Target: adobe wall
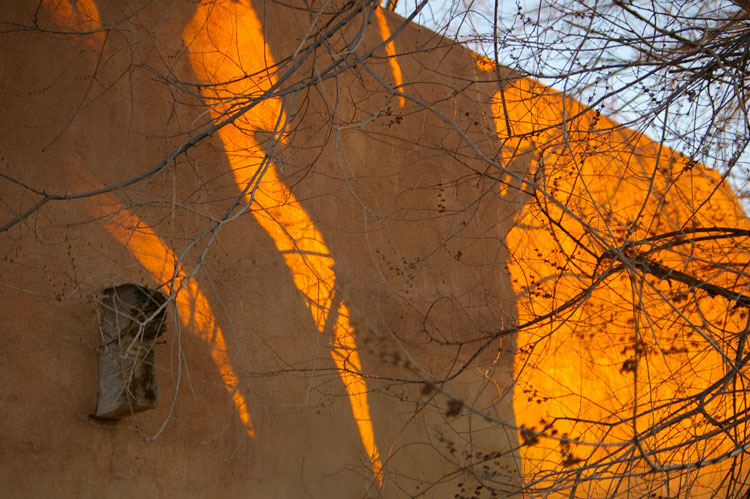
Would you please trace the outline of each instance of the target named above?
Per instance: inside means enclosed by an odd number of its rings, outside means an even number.
[[[0,374],[0,494],[4,497],[506,497],[523,490],[531,497],[712,496],[733,466],[736,477],[746,476],[736,445],[745,441],[745,395],[732,387],[748,376],[741,338],[746,326],[747,217],[719,174],[537,82],[515,75],[430,32],[367,5],[231,1],[125,2],[118,7],[94,0],[14,1],[0,5],[0,99],[2,103],[0,166],[0,347],[6,356]],[[113,422],[90,417],[96,408],[103,290],[124,283],[148,286],[168,295],[166,332],[155,344],[160,407]],[[738,496],[748,484],[739,478],[732,486]]]
[[[324,266],[336,276],[333,287],[300,288],[307,270],[294,269],[275,236],[247,204],[227,152],[226,137],[214,132],[155,172],[145,174],[202,129],[220,108],[200,86],[184,33],[197,11],[196,2],[114,5],[58,2],[4,2],[0,10],[1,97],[4,119],[0,124],[2,224],[13,223],[0,236],[1,387],[0,494],[4,497],[379,497],[452,497],[484,481],[503,491],[519,485],[511,385],[513,337],[492,341],[467,369],[460,369],[484,337],[515,321],[516,309],[506,266],[505,236],[522,200],[514,188],[502,195],[498,180],[482,157],[497,158],[498,143],[489,105],[495,89],[494,72],[481,72],[469,52],[411,24],[398,33],[399,62],[409,93],[424,101],[403,103],[362,67],[347,69],[301,89],[291,110],[288,137],[273,153],[273,169],[329,249]],[[167,330],[156,347],[160,408],[112,424],[91,419],[97,396],[98,315],[101,290],[127,281],[172,291]],[[394,78],[375,22],[365,27],[360,12],[282,83],[287,89],[323,70],[363,29],[357,52],[366,55],[373,72],[391,86]],[[307,10],[270,3],[257,11],[272,58],[285,63],[314,19]],[[334,330],[344,302],[348,308],[352,343],[343,348]],[[178,301],[190,291],[203,317],[188,317]],[[65,195],[110,188],[140,175],[140,180],[98,195],[66,200]],[[245,131],[263,148],[274,134],[260,128]],[[370,421],[355,421],[353,407],[366,402]],[[58,196],[13,224],[46,193]],[[451,378],[435,393],[423,382]],[[475,464],[487,474],[480,477],[464,470]],[[315,303],[314,293],[326,293],[331,302]],[[389,14],[388,24],[394,31],[402,21]],[[371,446],[377,449],[382,470],[377,472]],[[65,19],[78,35],[63,34]],[[365,444],[368,424],[375,444]],[[356,350],[360,366],[346,357]]]

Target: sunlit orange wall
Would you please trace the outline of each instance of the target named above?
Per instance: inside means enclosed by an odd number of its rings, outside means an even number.
[[[253,203],[251,210],[260,224],[271,236],[293,274],[293,280],[304,296],[318,330],[323,334],[331,317],[331,354],[349,395],[354,418],[377,480],[382,483],[381,464],[367,402],[367,390],[347,306],[340,300],[335,300],[333,263],[322,237],[305,211],[278,177],[274,166],[268,162],[260,170],[265,153],[253,136],[254,130],[273,130],[284,116],[279,99],[264,99],[261,103],[218,133],[223,141],[239,187],[245,189],[247,201]],[[273,85],[273,60],[264,39],[261,26],[253,9],[247,2],[204,2],[198,9],[184,36],[195,72],[206,83],[216,85],[203,92],[217,119],[235,103],[222,101],[239,96],[241,101],[261,95]],[[112,205],[107,230],[129,249],[157,282],[170,282],[177,293],[175,300],[183,322],[210,344],[212,357],[219,368],[227,390],[231,392],[240,417],[252,437],[254,433],[247,404],[239,388],[240,381],[230,364],[223,335],[216,322],[206,297],[177,261],[172,251],[148,226],[118,205],[113,198],[104,203]],[[94,40],[104,41],[98,10],[92,1],[44,0],[44,7],[56,24],[73,32],[94,31]],[[83,172],[79,172],[90,186],[96,182]]]
[[[399,61],[396,55],[395,42],[391,38],[392,34],[383,11],[381,7],[375,7],[375,16],[377,20],[379,31],[381,35],[381,39],[386,43],[385,48],[392,74],[395,83],[394,87],[398,90],[403,91],[403,72]],[[398,95],[398,99],[401,110],[406,106],[405,98],[402,95]]]
[[[208,345],[211,356],[219,371],[225,386],[231,396],[240,418],[250,436],[255,435],[246,399],[242,392],[241,381],[233,369],[230,361],[224,334],[217,322],[208,300],[193,277],[178,261],[177,256],[153,230],[137,216],[130,212],[112,195],[101,195],[87,202],[87,209],[96,217],[104,220],[103,227],[116,239],[120,242],[151,275],[155,283],[163,284],[162,289],[167,293],[174,293],[174,300],[181,323],[187,332],[196,334]],[[83,191],[99,189],[103,187],[94,179],[82,170],[68,172],[69,178],[76,178],[78,187]]]
[[[721,350],[732,356],[731,339],[747,325],[742,309],[731,309],[727,300],[689,291],[686,286],[631,270],[618,272],[591,291],[581,304],[519,331],[514,412],[519,426],[524,477],[532,492],[557,497],[602,497],[653,491],[668,494],[688,487],[697,498],[718,485],[728,461],[687,473],[653,474],[621,482],[618,477],[625,472],[642,473],[656,467],[710,459],[733,447],[730,432],[721,432],[697,444],[662,452],[651,451],[683,445],[690,436],[703,435],[717,429],[699,414],[645,433],[648,428],[695,407],[682,404],[677,399],[700,392],[725,375],[729,364]],[[519,325],[548,314],[590,287],[593,275],[615,263],[597,258],[609,249],[656,234],[693,227],[749,226],[730,189],[702,165],[689,165],[683,157],[614,122],[549,88],[528,79],[520,79],[504,89],[512,137],[508,133],[500,92],[494,98],[493,111],[506,165],[524,151],[533,150],[535,157],[528,179],[537,179],[536,193],[525,205],[507,239],[513,288],[518,295]],[[648,256],[656,262],[729,288],[743,290],[747,285],[738,273],[721,267],[741,268],[748,263],[747,242],[724,240],[655,250],[655,244],[638,246],[638,252],[654,251]],[[708,402],[705,409],[719,421],[745,406],[746,400],[723,395]],[[573,490],[568,470],[583,465],[577,488]],[[633,442],[635,436],[652,463],[643,460]],[[524,189],[533,195],[534,187],[524,182]]]
[[[97,49],[101,47],[105,37],[102,27],[99,12],[93,0],[42,0],[41,4],[43,8],[42,12],[48,14],[56,26],[71,33],[77,43],[87,48]]]
[[[181,322],[187,330],[196,334],[209,346],[211,356],[219,371],[226,388],[231,395],[239,416],[249,435],[255,436],[247,403],[241,391],[240,380],[231,366],[223,332],[217,323],[208,301],[196,282],[177,261],[175,254],[151,228],[136,216],[125,209],[113,195],[101,195],[91,200],[86,206],[93,214],[106,220],[104,228],[124,246],[151,275],[155,282],[165,285],[168,291],[175,293],[175,303]],[[78,0],[72,4],[66,0],[44,0],[43,6],[56,24],[73,32],[94,32],[93,37],[84,38],[85,44],[92,48],[102,48],[100,42],[104,41],[99,12],[94,2],[90,0]],[[82,169],[71,166],[67,173],[68,181],[74,183],[83,192],[102,188],[97,180]]]
[[[294,283],[303,295],[319,332],[331,334],[331,354],[348,393],[353,413],[363,445],[371,460],[374,475],[381,481],[381,463],[372,425],[367,397],[367,389],[346,304],[335,297],[334,261],[322,236],[300,203],[280,179],[274,164],[264,160],[266,149],[255,140],[255,130],[273,131],[277,140],[283,141],[283,130],[287,116],[281,106],[281,99],[263,97],[276,83],[275,64],[263,34],[263,29],[253,8],[247,1],[235,1],[202,2],[183,35],[195,74],[205,85],[204,96],[217,120],[239,110],[236,103],[249,103],[256,99],[261,101],[218,132],[239,188],[245,191],[245,197],[255,218],[271,237],[292,273]]]
[[[741,310],[731,310],[726,300],[688,292],[683,286],[633,270],[615,274],[597,286],[583,302],[519,333],[514,410],[521,434],[524,475],[531,488],[543,495],[571,496],[570,482],[558,482],[570,467],[591,464],[581,472],[582,483],[573,496],[614,496],[617,478],[625,463],[599,468],[595,463],[633,451],[632,440],[637,433],[644,452],[681,444],[688,434],[701,436],[714,429],[702,416],[691,417],[648,434],[640,432],[680,410],[678,398],[698,393],[726,373],[731,361],[719,353],[746,324]],[[596,259],[608,249],[656,234],[687,227],[749,226],[731,193],[715,174],[630,130],[623,129],[571,99],[525,78],[504,89],[507,108],[503,110],[499,94],[494,98],[493,111],[505,162],[513,161],[519,152],[533,150],[536,158],[529,178],[538,178],[537,200],[527,202],[508,238],[511,277],[519,297],[519,324],[543,316],[589,287],[592,275],[613,261]],[[238,186],[245,191],[251,212],[282,254],[320,332],[331,335],[331,354],[348,393],[362,442],[376,477],[381,478],[381,463],[370,417],[366,384],[347,307],[336,295],[332,256],[310,217],[282,181],[252,132],[283,129],[286,116],[279,98],[266,98],[219,132]],[[195,74],[206,86],[203,95],[218,120],[269,91],[275,82],[275,65],[254,10],[247,1],[202,2],[183,36]],[[176,261],[174,253],[153,231],[112,199],[104,199],[109,215],[107,228],[159,282],[170,281],[180,290],[175,300],[184,325],[196,330],[211,347],[212,355],[251,435],[250,414],[229,361],[225,342],[204,295]],[[658,262],[734,289],[746,285],[731,268],[747,264],[747,240],[741,245],[717,241],[655,250],[650,256]],[[44,0],[55,22],[74,31],[95,31],[101,27],[95,4],[89,0]],[[711,458],[732,445],[724,432],[682,452],[652,452],[651,459],[658,466]],[[746,406],[744,395],[738,399],[717,396],[704,407],[718,419]],[[727,468],[723,462],[694,473],[693,494],[706,491]],[[397,89],[404,84],[392,41],[385,45]],[[375,14],[383,40],[391,35],[379,9]],[[648,471],[647,462],[637,459],[635,471]],[[104,40],[98,31],[85,40]],[[626,367],[634,357],[640,360],[631,370]],[[507,135],[506,111],[513,136]],[[628,484],[631,492],[642,485]]]

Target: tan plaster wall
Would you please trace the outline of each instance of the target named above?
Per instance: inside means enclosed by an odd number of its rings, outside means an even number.
[[[336,262],[337,290],[350,307],[368,387],[373,427],[385,469],[383,489],[378,487],[360,439],[344,388],[330,356],[329,338],[319,334],[282,258],[269,237],[248,212],[221,227],[196,277],[228,339],[230,363],[239,374],[255,427],[255,438],[248,437],[205,343],[175,321],[175,310],[163,342],[158,347],[160,408],[111,425],[92,420],[97,388],[97,294],[105,287],[127,281],[160,286],[90,211],[104,198],[53,201],[0,236],[0,350],[5,355],[0,377],[0,496],[9,497],[408,497],[424,492],[427,497],[450,497],[477,484],[465,467],[480,454],[501,451],[484,478],[517,486],[514,431],[470,414],[447,418],[447,397],[422,394],[423,385],[387,379],[417,377],[402,358],[433,379],[455,371],[471,351],[456,344],[476,341],[516,316],[505,264],[504,238],[520,201],[513,192],[501,198],[496,185],[481,176],[486,166],[448,123],[410,101],[403,110],[372,77],[361,69],[345,72],[302,93],[289,142],[277,152],[282,176],[323,235]],[[1,171],[42,192],[84,192],[81,171],[110,186],[152,168],[208,118],[180,37],[195,8],[194,2],[167,3],[98,5],[106,34],[72,37],[61,33],[35,1],[2,2],[0,21],[10,30],[0,35]],[[117,200],[144,220],[178,254],[239,196],[220,140],[212,135],[156,175],[114,193]],[[497,147],[489,103],[495,89],[491,74],[478,74],[472,54],[419,27],[407,26],[396,41],[400,62],[410,91],[440,111],[493,158]],[[513,341],[486,350],[470,369],[444,386],[448,392],[482,409],[494,402],[498,419],[514,423],[509,394],[498,403],[498,391],[511,382]],[[280,61],[296,48],[296,36],[311,23],[308,12],[269,3],[258,9],[273,56]],[[0,194],[1,224],[30,208],[39,197],[22,186],[3,179]],[[295,74],[301,79],[320,67],[353,35],[355,22]],[[360,46],[362,54],[380,43],[380,34],[370,25]],[[375,71],[389,81],[389,65],[377,56],[370,61]],[[197,264],[199,251],[189,250],[183,263],[190,268]],[[393,29],[401,21],[388,16]]]

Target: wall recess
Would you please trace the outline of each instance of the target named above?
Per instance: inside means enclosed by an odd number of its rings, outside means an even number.
[[[156,376],[155,339],[165,331],[166,297],[161,291],[130,283],[104,289],[101,303],[99,363],[99,389],[95,418],[117,420],[137,412],[156,408],[158,404],[158,393]]]

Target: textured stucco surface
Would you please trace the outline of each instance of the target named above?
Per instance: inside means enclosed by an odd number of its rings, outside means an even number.
[[[398,378],[419,379],[404,361],[435,380],[457,369],[472,350],[457,347],[513,321],[516,311],[505,265],[504,237],[521,202],[513,190],[504,196],[483,174],[487,167],[456,131],[461,130],[490,158],[498,149],[489,103],[494,92],[493,73],[481,73],[470,53],[421,28],[406,26],[395,45],[408,89],[453,122],[456,127],[411,101],[403,109],[373,77],[361,69],[343,72],[301,93],[288,142],[275,153],[278,171],[325,239],[335,263],[337,293],[348,304],[367,384],[372,423],[384,466],[384,488],[378,487],[355,424],[345,389],[331,359],[328,333],[318,333],[306,305],[273,241],[248,212],[221,226],[207,250],[205,238],[189,246],[239,195],[221,141],[214,134],[152,176],[104,196],[53,201],[0,236],[0,349],[4,356],[0,379],[0,496],[7,497],[407,497],[426,491],[427,497],[448,497],[477,485],[463,467],[481,455],[500,451],[490,462],[498,482],[517,483],[514,431],[473,415],[447,416],[448,398],[423,392],[423,384],[400,382]],[[13,0],[0,5],[0,20],[9,30],[0,35],[0,99],[2,106],[0,170],[42,193],[82,193],[94,185],[111,186],[151,169],[209,119],[181,38],[197,2],[122,3],[96,2],[105,31],[76,37],[61,33],[46,5]],[[175,320],[175,309],[157,350],[160,408],[111,425],[89,419],[96,402],[99,292],[109,286],[126,282],[162,286],[106,228],[113,200],[148,224],[191,270],[203,259],[196,277],[226,338],[228,359],[240,378],[256,433],[248,436],[205,341]],[[509,338],[484,351],[470,368],[444,386],[451,395],[483,408],[495,403],[497,418],[513,424],[510,394],[497,398],[511,384],[513,340]],[[309,12],[268,3],[256,7],[272,54],[278,62],[293,52],[311,21]],[[2,224],[31,207],[40,197],[20,184],[1,183]],[[297,71],[291,82],[307,77],[350,41],[361,20],[336,35]],[[383,48],[368,63],[384,80],[393,81]],[[366,30],[358,50],[363,54],[382,42],[373,25]],[[256,138],[263,144],[271,135],[256,131]],[[401,22],[389,16],[393,30]]]

